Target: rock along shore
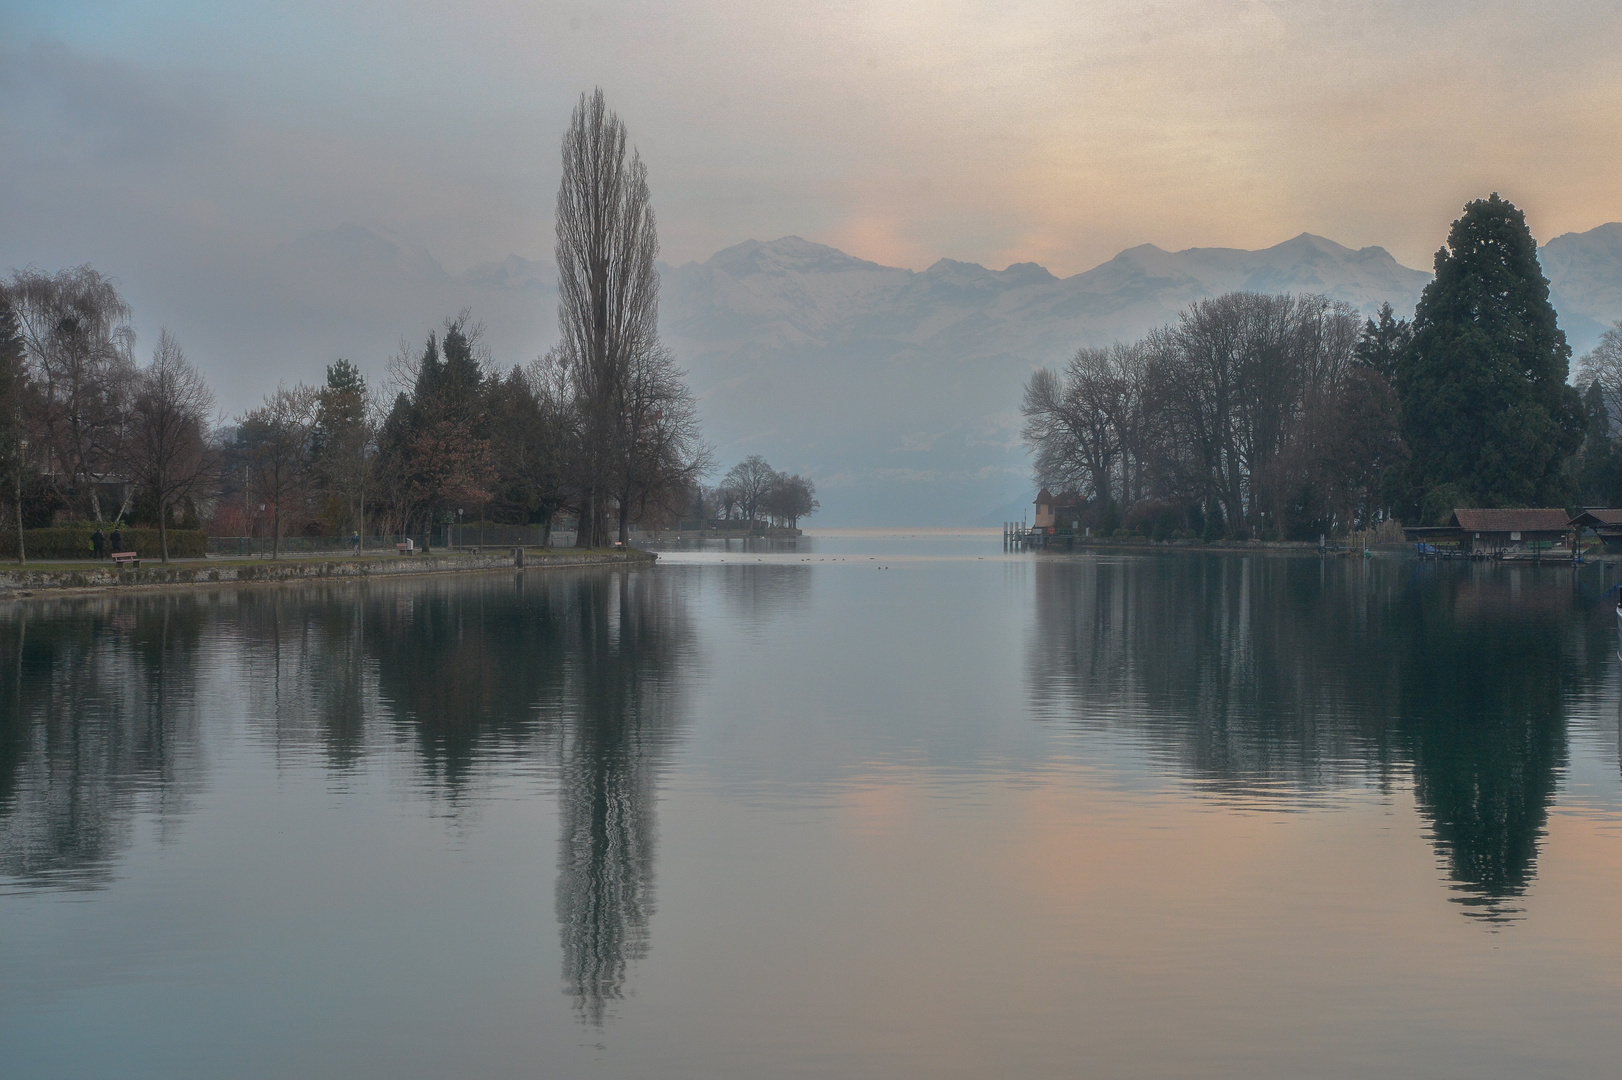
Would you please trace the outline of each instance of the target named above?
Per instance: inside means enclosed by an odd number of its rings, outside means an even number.
[[[270,561],[214,561],[148,565],[137,568],[116,568],[105,562],[82,567],[18,568],[0,571],[0,600],[28,596],[35,591],[55,593],[65,590],[85,590],[198,588],[218,585],[321,581],[504,570],[614,565],[651,565],[658,556],[638,549],[582,552],[525,549],[520,561],[514,548],[476,553],[426,554],[335,559],[304,558]]]

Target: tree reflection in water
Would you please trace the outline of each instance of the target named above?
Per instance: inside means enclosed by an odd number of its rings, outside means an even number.
[[[564,980],[583,1020],[600,1026],[623,990],[628,964],[646,955],[654,892],[656,778],[681,716],[681,688],[693,647],[693,634],[669,574],[599,572],[515,578],[498,586],[449,581],[436,588],[401,588],[370,606],[365,618],[367,653],[376,660],[379,697],[401,736],[409,740],[431,776],[454,797],[481,764],[542,749],[556,763],[560,801],[559,867],[555,902],[562,943]]]
[[[583,1020],[600,1025],[623,990],[628,964],[646,954],[654,894],[656,779],[679,722],[695,639],[674,578],[649,572],[581,572],[124,598],[15,607],[0,622],[5,671],[0,698],[0,873],[31,884],[89,888],[111,880],[113,862],[129,844],[136,814],[156,812],[160,823],[175,818],[201,779],[198,655],[208,641],[237,659],[250,723],[282,763],[319,754],[327,773],[340,776],[387,748],[404,748],[420,766],[423,788],[454,806],[469,797],[478,776],[527,760],[556,771],[561,806],[555,910],[562,941],[564,982]]]
[[[1472,914],[1494,920],[1515,917],[1518,898],[1534,876],[1538,845],[1566,759],[1565,697],[1598,677],[1609,654],[1606,636],[1577,607],[1568,570],[1507,566],[1418,566],[1411,562],[1248,556],[1172,556],[1157,558],[1043,558],[1036,564],[1037,616],[1028,653],[1029,685],[1037,715],[1131,732],[1146,742],[1151,756],[1215,797],[1256,805],[1299,805],[1361,783],[1389,789],[1397,776],[1411,769],[1415,797],[1461,903]]]
[[[569,629],[574,642],[563,697],[567,707],[560,757],[561,830],[556,905],[562,935],[565,980],[585,1021],[602,1025],[609,1003],[621,997],[627,963],[646,955],[653,903],[655,782],[679,717],[681,676],[687,666],[691,638],[670,578],[647,574],[594,578],[586,584]]]
[[[102,887],[112,879],[112,863],[130,843],[137,814],[154,814],[162,836],[182,817],[203,776],[195,682],[206,609],[195,595],[140,599],[100,598],[13,606],[0,621],[0,656],[6,658],[0,693],[0,873],[26,885],[78,889]]]

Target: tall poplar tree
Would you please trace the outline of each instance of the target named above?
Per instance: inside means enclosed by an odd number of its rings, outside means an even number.
[[[1468,204],[1449,232],[1448,245],[1436,254],[1434,280],[1425,288],[1413,321],[1413,340],[1396,369],[1402,432],[1412,456],[1407,474],[1410,511],[1423,502],[1426,493],[1449,484],[1474,506],[1564,505],[1571,482],[1562,467],[1584,437],[1583,411],[1579,394],[1566,383],[1571,351],[1549,299],[1549,288],[1537,261],[1536,246],[1521,211],[1495,194]]]
[[[658,239],[645,168],[636,152],[627,148],[626,128],[599,90],[579,98],[563,141],[562,174],[556,206],[556,256],[558,271],[560,354],[575,390],[580,434],[578,470],[580,517],[577,545],[604,546],[608,543],[607,508],[614,494],[617,451],[628,444],[625,402],[635,363],[658,346]]]

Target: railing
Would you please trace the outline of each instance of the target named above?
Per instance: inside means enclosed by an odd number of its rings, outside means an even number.
[[[481,525],[477,523],[447,526],[436,530],[436,539],[446,537],[451,547],[540,547],[549,543],[556,544],[561,531],[555,528],[550,531],[549,537],[547,527],[539,525],[503,525],[489,524]]]
[[[206,548],[208,555],[269,558],[273,550],[282,555],[329,554],[341,554],[355,551],[355,545],[350,538],[341,536],[307,537],[302,536],[286,537],[275,543],[269,537],[210,537]],[[395,545],[407,537],[390,535],[366,537],[362,542],[363,551],[390,552],[395,551]],[[414,534],[410,537],[419,550],[424,546],[425,537],[421,534]]]

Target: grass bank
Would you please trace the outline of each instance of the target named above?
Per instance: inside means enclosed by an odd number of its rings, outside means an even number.
[[[202,588],[228,584],[252,584],[476,572],[600,565],[651,564],[658,556],[641,550],[524,549],[521,561],[513,548],[494,551],[430,554],[264,560],[214,559],[120,568],[106,562],[50,563],[0,570],[0,599],[63,591]]]

